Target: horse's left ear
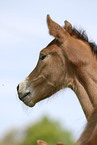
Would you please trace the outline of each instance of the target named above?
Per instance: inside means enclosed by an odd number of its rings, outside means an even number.
[[[66,31],[70,34],[72,34],[72,25],[67,21],[63,22],[65,23],[65,27],[64,27]]]
[[[59,42],[63,43],[65,41],[63,40],[67,40],[65,39],[69,36],[67,31],[62,27],[51,19],[49,15],[47,15],[47,22],[50,34],[54,36]]]

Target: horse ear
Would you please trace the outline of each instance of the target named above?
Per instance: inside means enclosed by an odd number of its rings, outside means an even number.
[[[72,25],[67,21],[65,21],[65,27],[64,27],[66,31],[70,34],[72,33]]]
[[[59,42],[63,43],[66,38],[67,36],[68,38],[68,34],[65,29],[51,19],[49,15],[47,15],[47,22],[50,34],[54,36]]]

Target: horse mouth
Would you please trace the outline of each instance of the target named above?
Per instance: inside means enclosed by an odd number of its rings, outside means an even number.
[[[32,101],[31,92],[29,91],[23,94],[18,92],[19,99],[26,105],[30,107],[32,107],[36,104]]]
[[[23,101],[25,98],[26,97],[31,94],[30,93],[29,91],[25,93],[20,93],[18,90],[18,96],[21,101]]]
[[[19,94],[18,92],[19,98],[22,102],[23,99],[26,99],[24,98],[31,94],[30,92],[26,92],[25,94]]]

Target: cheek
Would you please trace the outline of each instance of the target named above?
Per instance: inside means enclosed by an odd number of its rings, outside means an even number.
[[[40,84],[37,83],[38,85],[34,87],[32,86],[30,86],[34,89],[32,89],[33,91],[32,92],[32,96],[35,96],[31,98],[33,99],[31,100],[35,101],[33,102],[36,103],[44,99],[49,97],[53,94],[57,92],[57,88],[56,90],[55,86],[53,86],[50,82],[46,80],[46,82],[45,80],[43,84],[43,82]]]
[[[46,70],[42,73],[46,76],[45,77],[47,80],[55,85],[58,83],[59,84],[61,79],[61,81],[62,81],[64,77],[63,67],[61,63],[59,65],[58,63],[54,65],[54,63],[52,64],[50,66],[49,65],[47,69],[46,67]]]

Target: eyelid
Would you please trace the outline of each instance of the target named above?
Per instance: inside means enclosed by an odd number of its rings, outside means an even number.
[[[40,55],[39,59],[42,60],[44,60],[47,55],[41,54]]]

